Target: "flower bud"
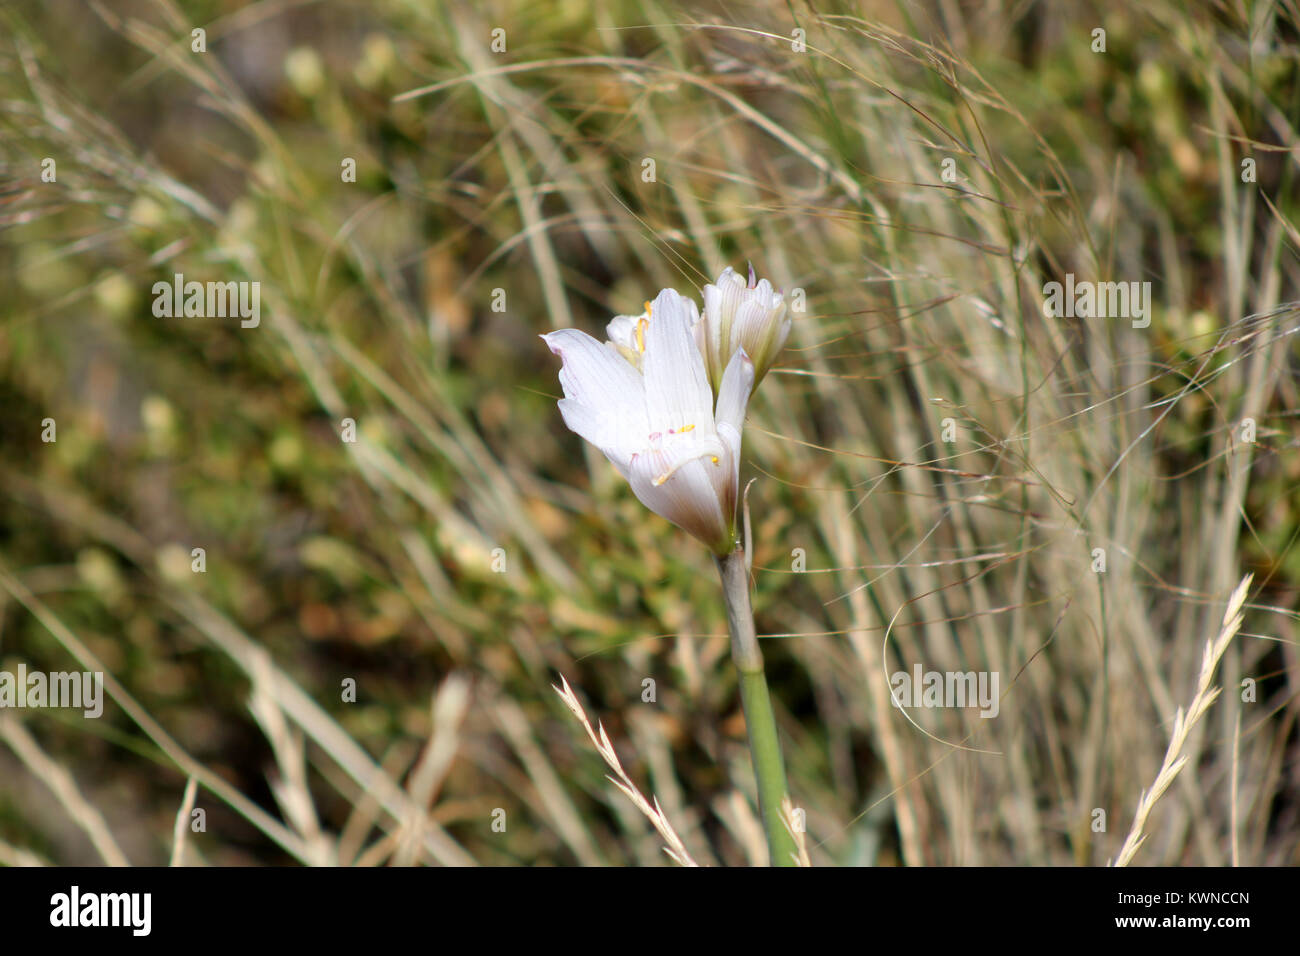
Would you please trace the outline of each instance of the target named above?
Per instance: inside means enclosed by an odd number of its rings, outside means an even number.
[[[709,379],[715,391],[720,387],[723,373],[736,350],[743,349],[755,365],[755,386],[760,382],[785,344],[792,322],[782,293],[774,291],[767,278],[756,282],[751,264],[748,283],[729,266],[714,283],[705,286],[703,315],[695,328],[698,344],[705,358]]]

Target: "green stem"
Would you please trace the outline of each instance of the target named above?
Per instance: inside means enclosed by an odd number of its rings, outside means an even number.
[[[796,846],[782,815],[782,802],[787,794],[786,776],[776,723],[764,671],[762,654],[758,644],[750,599],[749,578],[744,550],[739,546],[729,554],[717,559],[728,615],[733,661],[739,674],[741,694],[752,760],[756,776],[760,814],[767,840],[771,865],[794,866]]]

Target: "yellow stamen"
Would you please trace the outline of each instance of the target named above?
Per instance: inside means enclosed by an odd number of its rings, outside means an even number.
[[[715,465],[719,463],[719,458],[716,456],[711,456],[711,462]]]
[[[679,429],[679,433],[684,433],[688,432],[692,430],[696,427],[694,424],[688,424]]]
[[[638,351],[643,354],[645,350],[644,336],[645,330],[648,324],[648,320],[643,318],[638,321],[636,328],[636,339]]]
[[[680,463],[675,465],[667,471],[654,479],[652,483],[656,487],[660,486],[673,476],[678,469],[684,463]]]

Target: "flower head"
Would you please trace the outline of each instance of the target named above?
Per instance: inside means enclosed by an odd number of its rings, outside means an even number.
[[[755,384],[761,381],[782,348],[790,332],[791,324],[783,294],[775,291],[767,278],[757,282],[751,265],[748,283],[730,267],[726,268],[715,283],[704,286],[704,314],[696,329],[697,341],[705,359],[710,380],[717,389],[730,358],[737,349],[744,349],[755,365]]]
[[[742,421],[755,378],[753,364],[743,350],[734,352],[720,377],[716,402],[693,329],[700,319],[696,305],[671,289],[664,289],[641,317],[618,316],[609,326],[610,342],[603,343],[579,330],[563,329],[541,336],[564,363],[559,376],[565,396],[558,404],[567,427],[600,449],[627,481],[641,503],[704,542],[719,556],[734,546]]]

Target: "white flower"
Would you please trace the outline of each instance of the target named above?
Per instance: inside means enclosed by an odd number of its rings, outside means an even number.
[[[792,325],[782,293],[775,292],[767,278],[757,282],[751,265],[748,283],[730,267],[726,268],[715,283],[705,286],[703,318],[696,328],[697,341],[705,357],[710,382],[717,388],[733,353],[742,347],[756,366],[755,384],[761,381],[784,345]]]
[[[566,426],[600,449],[624,477],[641,503],[696,537],[721,556],[733,548],[743,415],[754,383],[754,365],[743,351],[736,351],[722,374],[716,403],[692,329],[699,316],[694,303],[670,289],[664,289],[641,317],[620,316],[610,323],[611,342],[603,343],[581,331],[566,328],[541,336],[564,364],[558,376],[566,397],[558,402]]]

